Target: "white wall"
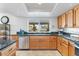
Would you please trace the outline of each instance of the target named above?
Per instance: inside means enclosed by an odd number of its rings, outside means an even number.
[[[0,18],[3,16],[8,16],[10,20],[9,23],[11,26],[11,34],[16,34],[17,30],[18,31],[22,28],[24,30],[26,30],[26,19],[24,18],[17,17],[10,14],[2,13],[0,13]],[[1,25],[1,21],[0,23]]]
[[[10,25],[11,23],[11,34],[16,34],[16,32],[20,30],[21,29],[22,29],[28,32],[29,28],[28,25],[29,27],[29,22],[49,22],[50,25],[49,28],[50,31],[56,31],[57,29],[57,23],[55,22],[57,22],[56,18],[49,18],[45,17],[43,18],[39,17],[35,18],[36,17],[32,18],[27,18],[21,17],[17,17],[13,15],[5,13],[0,13],[0,18],[3,16],[8,16],[10,20],[9,23]],[[0,23],[1,23],[1,22],[0,21]]]
[[[52,18],[50,21],[50,31],[54,32],[58,31],[57,24],[57,18]]]

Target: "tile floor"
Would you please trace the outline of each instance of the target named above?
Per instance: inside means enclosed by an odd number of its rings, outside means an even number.
[[[56,51],[48,50],[41,50],[43,51],[39,50],[33,50],[27,51],[29,50],[25,51],[26,50],[22,51],[24,50],[19,50],[16,52],[16,56],[61,56],[61,54],[59,52],[55,50]]]

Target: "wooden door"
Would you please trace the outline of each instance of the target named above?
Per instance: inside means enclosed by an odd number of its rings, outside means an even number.
[[[77,8],[74,8],[74,27],[79,27],[79,6],[75,7]]]
[[[66,24],[68,28],[70,28],[74,27],[73,24],[74,26],[73,20],[74,22],[73,10],[71,10],[67,12],[66,15]]]

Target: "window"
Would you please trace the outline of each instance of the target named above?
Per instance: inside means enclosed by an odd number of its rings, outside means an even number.
[[[29,32],[48,32],[49,30],[49,23],[48,22],[44,22],[36,23],[32,22],[30,23],[29,24]]]

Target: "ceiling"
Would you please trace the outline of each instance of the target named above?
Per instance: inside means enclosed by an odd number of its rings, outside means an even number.
[[[40,4],[36,3],[27,3],[25,4],[29,12],[51,12],[53,9],[56,3],[44,3]]]
[[[0,13],[8,13],[16,16],[23,17],[55,17],[55,18],[60,15],[69,10],[75,6],[79,4],[75,3],[41,3],[43,4],[35,3],[0,3]]]
[[[42,4],[36,3],[25,3],[25,5],[28,11],[28,17],[56,17],[62,14],[72,8],[78,4],[76,3],[40,3]]]

